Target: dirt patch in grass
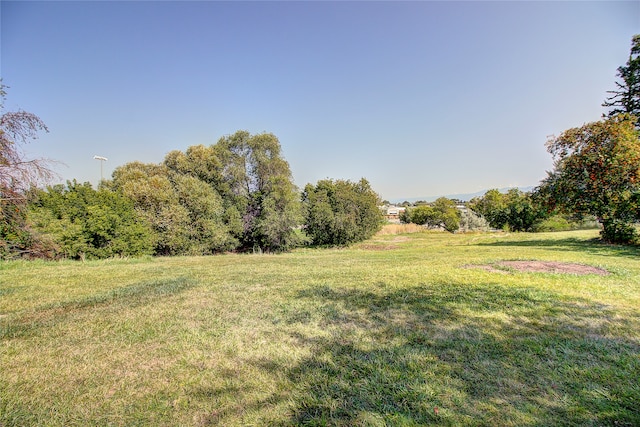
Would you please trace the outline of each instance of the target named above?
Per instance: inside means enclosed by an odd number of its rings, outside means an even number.
[[[604,276],[611,274],[606,270],[591,266],[573,263],[546,261],[503,261],[492,264],[486,265],[466,265],[465,268],[477,268],[492,272],[507,273],[511,271],[524,272],[531,272],[554,273],[580,275],[591,275],[591,274]]]

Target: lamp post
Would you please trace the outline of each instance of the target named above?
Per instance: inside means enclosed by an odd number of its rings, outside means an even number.
[[[101,183],[103,180],[103,163],[108,160],[106,157],[94,155],[93,159],[100,161],[101,179]]]

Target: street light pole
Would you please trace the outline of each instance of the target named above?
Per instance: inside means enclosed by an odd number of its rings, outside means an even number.
[[[98,160],[100,161],[101,177],[101,183],[103,180],[103,163],[108,160],[106,157],[94,155],[93,159]]]

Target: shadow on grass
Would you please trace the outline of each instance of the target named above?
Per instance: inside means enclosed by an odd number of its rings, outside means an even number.
[[[0,319],[0,339],[21,337],[29,334],[43,327],[50,327],[63,321],[69,316],[82,310],[112,304],[118,304],[130,307],[148,303],[154,299],[160,298],[182,292],[196,285],[194,280],[184,277],[161,281],[146,281],[115,289],[105,293],[92,295],[79,299],[53,304]]]
[[[537,247],[561,251],[584,252],[595,255],[618,256],[629,257],[636,259],[640,259],[640,247],[636,246],[613,245],[605,243],[598,239],[582,240],[580,239],[568,238],[566,239],[556,239],[540,240],[536,239],[519,241],[498,241],[482,243],[478,243],[477,246],[506,247]]]
[[[517,289],[489,284],[474,286],[435,284],[399,290],[381,283],[368,290],[321,287],[298,293],[299,310],[289,311],[290,325],[317,321],[326,333],[314,336],[296,333],[296,339],[313,350],[312,355],[288,371],[289,380],[296,385],[295,404],[288,420],[279,425],[512,425],[524,426],[553,425],[640,425],[640,388],[636,380],[640,377],[640,346],[636,337],[630,338],[640,321],[638,312],[616,313],[610,308],[587,301],[564,300],[555,295],[526,288]]]

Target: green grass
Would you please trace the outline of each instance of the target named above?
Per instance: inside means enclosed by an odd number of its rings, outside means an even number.
[[[640,426],[640,249],[598,244],[596,230],[543,234],[463,234],[427,233],[381,236],[347,249],[303,249],[280,255],[234,255],[79,262],[0,262],[0,426],[217,425],[415,426],[419,425],[480,426]],[[564,261],[606,268],[609,276],[484,271],[463,266],[495,263],[504,260]]]

